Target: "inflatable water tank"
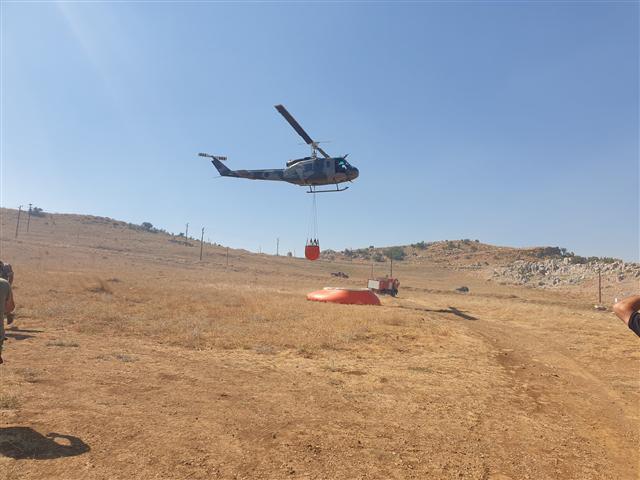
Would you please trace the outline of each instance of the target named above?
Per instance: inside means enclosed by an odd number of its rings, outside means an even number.
[[[307,300],[314,301],[335,303],[344,304],[367,305],[382,305],[379,299],[370,289],[350,289],[340,288],[326,287],[322,290],[312,292],[307,295]]]

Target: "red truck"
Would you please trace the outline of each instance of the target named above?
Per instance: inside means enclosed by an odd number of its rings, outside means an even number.
[[[398,294],[398,291],[400,283],[397,278],[387,277],[381,277],[374,279],[368,279],[368,288],[372,290],[376,293],[384,294],[388,294],[394,297]]]

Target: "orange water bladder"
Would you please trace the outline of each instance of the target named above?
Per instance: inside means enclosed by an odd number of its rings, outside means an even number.
[[[368,305],[382,305],[379,299],[370,289],[346,289],[340,288],[326,287],[322,290],[312,292],[307,295],[307,300],[323,302],[327,302],[345,304]]]
[[[313,244],[307,244],[305,247],[305,257],[309,260],[313,261],[318,259],[320,256],[320,249],[319,245]]]

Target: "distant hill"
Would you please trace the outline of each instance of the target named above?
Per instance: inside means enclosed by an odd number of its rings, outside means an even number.
[[[370,262],[385,262],[391,257],[396,261],[416,263],[424,262],[448,265],[455,267],[475,267],[479,268],[490,265],[502,265],[517,261],[538,261],[552,258],[557,259],[569,258],[571,263],[587,263],[591,261],[601,260],[613,262],[620,259],[609,258],[603,259],[595,257],[588,258],[579,256],[562,247],[533,247],[521,248],[498,246],[483,243],[476,240],[463,239],[429,242],[420,242],[409,245],[347,249],[338,252],[331,250],[322,251],[323,258]]]
[[[326,268],[333,268],[330,264],[385,264],[392,258],[401,265],[410,266],[416,271],[434,267],[441,269],[471,273],[474,277],[504,284],[514,284],[545,288],[588,285],[596,281],[599,271],[606,279],[606,283],[616,288],[626,285],[624,292],[636,289],[640,273],[640,265],[613,258],[582,257],[560,247],[540,247],[518,248],[492,245],[469,239],[414,243],[407,245],[346,249],[342,251],[325,250],[320,254]],[[199,257],[199,239],[185,238],[184,233],[172,234],[145,221],[139,225],[99,216],[68,214],[53,214],[42,211],[30,219],[30,232],[26,233],[27,215],[22,211],[18,240],[14,238],[18,211],[11,209],[0,209],[1,233],[4,242],[28,240],[34,247],[39,243],[45,253],[54,249],[83,248],[89,258],[108,253],[123,256],[159,258],[186,265]],[[259,254],[205,242],[204,247],[207,260],[226,263],[228,256],[242,258],[257,265],[279,260],[274,255]],[[0,242],[0,259],[5,246]]]

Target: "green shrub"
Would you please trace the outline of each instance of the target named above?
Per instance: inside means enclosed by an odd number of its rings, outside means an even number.
[[[423,241],[421,241],[411,245],[413,247],[420,250],[425,250],[429,245],[429,244]]]
[[[45,215],[45,213],[42,208],[34,206],[31,210],[31,216],[40,217],[44,217]]]
[[[402,260],[405,258],[406,254],[403,248],[398,246],[394,246],[396,247],[390,247],[384,250],[384,255],[388,258],[395,260]]]

